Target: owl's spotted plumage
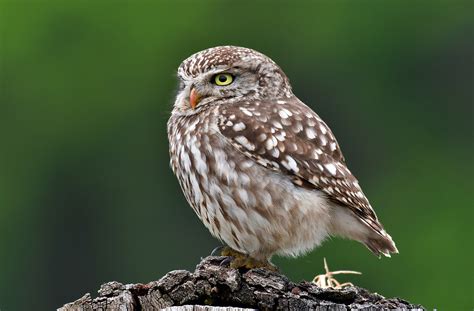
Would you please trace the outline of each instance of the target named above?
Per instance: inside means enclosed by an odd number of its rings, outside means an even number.
[[[170,145],[171,165],[189,203],[211,233],[236,250],[259,260],[267,260],[275,253],[283,255],[297,255],[317,247],[327,236],[337,235],[357,240],[363,243],[377,255],[397,252],[395,245],[380,223],[357,181],[347,167],[337,141],[329,128],[319,116],[297,98],[292,92],[289,80],[280,68],[269,58],[251,49],[229,46],[206,49],[191,56],[182,63],[178,70],[181,85],[168,126],[168,134]],[[230,75],[230,84],[220,85],[213,82],[223,74]]]

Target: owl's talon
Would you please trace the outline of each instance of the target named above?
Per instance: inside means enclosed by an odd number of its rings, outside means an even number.
[[[221,245],[216,247],[212,250],[212,251],[210,255],[211,256],[222,256],[222,252],[225,247],[226,246]]]
[[[230,267],[233,260],[233,257],[227,257],[223,260],[222,260],[220,264],[219,265],[219,266],[224,267]]]

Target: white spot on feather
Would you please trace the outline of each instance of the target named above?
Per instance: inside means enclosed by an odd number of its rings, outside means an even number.
[[[322,133],[324,136],[327,132],[327,129],[326,128],[323,124],[319,124],[321,125],[319,126]]]
[[[284,141],[286,136],[286,133],[283,131],[280,132],[275,134],[276,139],[280,141]]]
[[[276,148],[272,148],[270,151],[270,153],[274,158],[278,158],[280,153],[278,149]]]
[[[333,175],[335,175],[337,171],[336,166],[334,164],[330,163],[329,164],[325,164],[326,169]]]
[[[245,129],[246,127],[244,123],[240,122],[238,123],[237,123],[233,126],[233,130],[236,131],[241,131]]]
[[[255,145],[250,142],[246,137],[242,136],[238,136],[234,138],[236,141],[247,149],[251,151],[254,151],[255,149]]]
[[[291,111],[289,115],[289,111],[286,109],[282,109],[278,112],[279,114],[279,115],[282,119],[286,119],[291,115]]]
[[[279,129],[282,129],[283,128],[280,122],[276,121],[274,121],[272,122],[273,126],[274,126]]]
[[[296,133],[299,133],[303,128],[302,124],[299,122],[298,122],[294,124],[292,129],[294,129],[292,130]]]
[[[247,108],[241,107],[238,108],[242,111],[242,112],[248,116],[252,116],[251,117],[253,116],[252,112],[250,112]]]
[[[325,146],[327,144],[327,140],[325,136],[320,136],[321,144],[323,146]]]
[[[261,142],[265,140],[267,137],[268,136],[264,133],[260,134],[257,138],[257,140]]]
[[[265,148],[268,150],[272,150],[270,149],[274,148],[275,145],[273,141],[272,137],[268,139],[267,139],[265,143]]]
[[[292,157],[287,155],[286,157],[286,161],[282,161],[282,163],[286,168],[295,172],[296,174],[299,170],[299,169],[296,162]]]
[[[316,136],[316,134],[314,130],[312,129],[314,128],[306,128],[305,132],[306,132],[307,137],[310,139],[314,139]]]

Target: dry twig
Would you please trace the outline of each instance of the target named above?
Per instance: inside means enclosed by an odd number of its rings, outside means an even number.
[[[327,273],[318,275],[314,278],[312,282],[316,284],[318,286],[325,289],[327,288],[331,288],[340,289],[346,286],[353,286],[353,284],[349,282],[343,283],[342,284],[337,281],[333,276],[333,275],[340,274],[356,274],[361,275],[362,273],[361,272],[346,270],[333,271],[331,272],[328,267],[327,262],[325,257],[324,259],[324,267],[326,272]]]

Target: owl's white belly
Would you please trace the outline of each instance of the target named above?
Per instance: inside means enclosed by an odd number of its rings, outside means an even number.
[[[309,251],[321,244],[324,239],[329,235],[330,213],[331,204],[322,192],[315,190],[311,190],[296,186],[287,178],[266,170],[259,166],[256,170],[261,172],[256,179],[261,181],[266,178],[265,187],[254,186],[258,192],[268,193],[272,198],[271,202],[264,202],[270,204],[263,204],[264,208],[269,211],[268,217],[246,213],[244,220],[252,230],[243,234],[242,243],[245,252],[256,255],[260,253],[267,254],[275,253],[288,256],[296,256]]]
[[[234,149],[215,134],[202,134],[194,138],[183,132],[182,141],[175,143],[176,154],[171,161],[186,198],[202,221],[213,235],[217,237],[236,250],[248,254],[257,259],[266,259],[275,254],[294,256],[309,251],[321,243],[328,235],[330,203],[322,192],[301,187],[294,185],[289,178],[264,167]],[[206,140],[211,148],[201,148],[201,140]]]

